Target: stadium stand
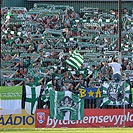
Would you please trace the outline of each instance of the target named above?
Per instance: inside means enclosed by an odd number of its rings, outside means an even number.
[[[69,90],[79,95],[79,89],[87,87],[100,87],[105,82],[113,82],[112,75],[112,71],[111,67],[107,67],[107,63],[111,62],[112,59],[118,59],[118,11],[111,9],[108,12],[104,10],[100,10],[97,8],[87,7],[81,8],[77,13],[73,7],[68,5],[57,5],[49,4],[35,3],[33,8],[29,9],[29,10],[24,7],[1,7],[1,24],[2,22],[1,31],[1,86],[17,86],[22,85],[25,91],[25,85],[41,85],[42,89],[38,105],[38,108],[49,108],[49,100],[41,98],[48,82],[52,80],[52,89],[59,91]],[[123,9],[122,18],[122,62],[122,80],[127,81],[132,89],[133,86],[133,9],[129,11],[127,9]],[[78,70],[69,66],[66,62],[73,54],[75,48],[80,53],[83,58],[83,62]],[[102,102],[102,99],[87,99],[85,102],[85,108],[123,108],[123,105],[118,106],[112,106],[108,105],[104,106],[100,106]],[[130,103],[125,108],[131,108],[131,89],[130,91]],[[23,109],[24,107],[24,100],[23,102]]]

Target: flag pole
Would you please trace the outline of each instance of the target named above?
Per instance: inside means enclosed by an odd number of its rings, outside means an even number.
[[[122,127],[125,127],[125,114],[126,116],[125,107],[125,90],[126,84],[125,86],[126,82],[125,77],[124,79],[124,126]]]
[[[122,57],[121,50],[121,32],[122,26],[121,13],[122,13],[121,8],[121,0],[118,0],[118,61],[121,65],[122,61]]]
[[[121,20],[122,16],[121,18],[122,11],[121,7],[122,3],[121,5],[121,0],[118,0],[118,61],[121,65],[122,64],[122,60],[121,47],[121,42],[122,38],[121,34],[122,24],[122,18]],[[123,109],[124,113],[123,111],[125,117],[125,87],[126,81],[124,76],[124,104],[123,107],[124,105],[124,111]],[[125,121],[124,119],[124,123],[123,127],[125,127]]]

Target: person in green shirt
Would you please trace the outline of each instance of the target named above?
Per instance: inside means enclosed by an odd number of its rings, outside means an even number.
[[[42,83],[40,83],[38,78],[33,76],[29,76],[31,77],[26,78],[26,84],[30,86],[38,86]]]

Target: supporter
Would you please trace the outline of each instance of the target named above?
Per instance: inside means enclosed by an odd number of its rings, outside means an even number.
[[[123,10],[123,14],[126,18],[127,17],[129,13],[127,9],[128,8],[124,8]]]
[[[131,70],[131,65],[129,63],[126,67],[126,70]]]
[[[24,75],[19,71],[21,70],[17,70],[16,74],[12,76],[14,77],[12,78],[14,78],[16,79],[12,81],[12,85],[15,86],[20,86],[24,85],[24,81],[18,78],[24,78]]]
[[[127,69],[128,61],[127,60],[123,60],[122,63],[121,67],[122,65],[122,70],[126,70]]]
[[[96,87],[95,84],[93,84],[92,85],[93,81],[95,81],[92,75],[89,76],[88,87]]]
[[[112,76],[111,69],[107,68],[105,71],[105,75],[104,78],[105,76],[105,81],[109,81],[112,80]]]
[[[20,68],[20,73],[25,76],[26,76],[27,72],[27,69],[25,68]]]
[[[70,80],[70,74],[69,73],[71,72],[66,71],[65,70],[64,75],[62,79],[62,83],[63,82]]]
[[[62,16],[62,21],[64,28],[70,28],[71,27],[70,18],[68,14],[66,14]]]
[[[62,87],[61,86],[61,91],[68,91],[69,89],[69,83],[64,81]]]
[[[131,16],[133,19],[133,8],[131,11]]]
[[[60,91],[59,90],[58,84],[56,79],[53,79],[52,85],[52,89],[56,91]]]
[[[8,78],[8,79],[3,81],[2,83],[1,81],[1,85],[6,86],[13,86],[15,84],[13,84],[11,79],[14,75],[15,74],[10,74],[6,73],[1,75],[1,79],[4,78]]]
[[[96,77],[96,81],[100,82],[98,83],[103,83],[104,81],[108,81],[104,78],[106,78],[101,71],[97,74],[99,75]]]
[[[21,69],[19,68],[24,68],[24,64],[23,61],[18,62],[14,67],[15,68]]]
[[[107,64],[109,65],[107,66],[111,66],[113,71],[113,79],[116,81],[114,82],[118,82],[122,79],[121,75],[122,77],[122,68],[120,64],[121,63],[118,63],[116,59],[112,59],[112,62]]]

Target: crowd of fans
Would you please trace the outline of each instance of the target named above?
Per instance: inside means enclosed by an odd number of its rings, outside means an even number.
[[[67,6],[49,5],[45,5],[40,7],[36,3],[33,8],[29,10],[25,8],[19,8],[14,7],[10,8],[5,7],[1,8],[1,19],[2,24],[1,29],[1,74],[2,72],[1,80],[1,86],[17,86],[21,85],[24,87],[26,84],[32,86],[42,85],[42,89],[41,94],[45,90],[46,84],[50,81],[52,81],[52,88],[57,91],[64,91],[69,90],[75,93],[79,93],[79,88],[96,87],[102,86],[103,82],[110,82],[112,79],[112,68],[106,65],[114,59],[117,59],[118,53],[118,45],[119,41],[118,34],[118,11],[114,9],[110,9],[108,12],[102,11],[97,8],[83,8],[78,12],[75,11],[73,7]],[[133,9],[128,10],[125,7],[122,11],[122,29],[121,27],[122,37],[121,44],[122,60],[121,64],[122,68],[122,80],[126,80],[130,85],[132,89],[133,85],[133,38]],[[65,62],[71,55],[74,49],[78,49],[79,53],[84,57],[84,62],[80,70],[75,70],[68,66]],[[95,99],[94,101],[88,100],[86,104],[86,107],[94,108],[97,107]],[[41,103],[41,105],[45,103]]]

